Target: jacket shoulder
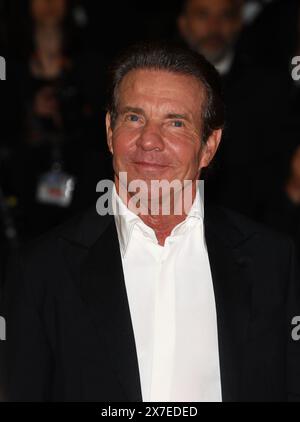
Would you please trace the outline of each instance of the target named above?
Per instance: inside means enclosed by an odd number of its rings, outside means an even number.
[[[69,260],[72,267],[80,268],[80,263],[84,258],[89,248],[94,244],[111,221],[112,216],[103,217],[98,215],[95,209],[89,209],[54,229],[34,240],[29,242],[21,247],[19,251],[11,258],[7,268],[5,284],[9,284],[17,286],[25,283],[29,289],[32,289],[40,292],[47,288],[53,289],[58,288],[64,276],[69,254],[71,258]]]
[[[232,244],[242,242],[251,238],[264,245],[268,244],[272,246],[285,247],[293,245],[293,242],[290,236],[286,234],[268,227],[268,226],[259,222],[255,221],[248,217],[235,211],[225,207],[208,205],[205,210],[206,226],[224,239],[225,242]]]

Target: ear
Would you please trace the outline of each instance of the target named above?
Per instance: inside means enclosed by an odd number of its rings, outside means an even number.
[[[106,115],[106,125],[107,141],[108,147],[111,154],[113,154],[113,144],[112,139],[113,131],[111,125],[111,116],[109,112]]]
[[[213,131],[213,132],[210,136],[205,144],[202,148],[202,152],[201,154],[199,166],[199,170],[208,166],[212,160],[216,153],[220,143],[222,135],[222,129],[220,129]]]

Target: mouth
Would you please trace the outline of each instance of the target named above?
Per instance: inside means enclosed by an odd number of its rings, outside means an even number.
[[[151,162],[138,161],[133,163],[139,167],[141,167],[147,169],[161,169],[169,167],[168,165],[155,163]]]

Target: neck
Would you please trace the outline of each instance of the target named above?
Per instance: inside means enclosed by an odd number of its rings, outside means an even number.
[[[191,208],[196,196],[198,185],[198,180],[196,180],[186,189],[190,191],[185,195],[184,189],[167,199],[168,203],[170,203],[170,211],[167,215],[163,212],[164,208],[162,204],[167,203],[161,198],[158,200],[159,204],[154,214],[149,204],[151,204],[151,196],[147,202],[147,206],[141,205],[141,209],[146,210],[146,212],[139,212],[131,207],[127,207],[137,214],[145,224],[154,230],[158,243],[162,246],[164,246],[166,239],[171,233],[176,226],[185,220]],[[130,199],[136,194],[129,193],[126,188],[120,185],[118,178],[115,178],[116,191],[124,203],[128,206]],[[176,210],[180,210],[180,212],[175,212]]]
[[[35,33],[39,35],[40,34],[45,34],[61,32],[61,25],[58,23],[37,23],[35,26]]]
[[[186,219],[186,213],[185,215],[155,216],[151,215],[143,216],[139,216],[145,224],[154,230],[158,243],[162,246],[164,246],[166,240],[176,226]]]

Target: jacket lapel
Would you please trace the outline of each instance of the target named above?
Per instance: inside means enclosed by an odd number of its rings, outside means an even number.
[[[115,371],[118,379],[128,401],[142,401],[137,355],[132,324],[124,279],[116,227],[112,216],[107,216],[108,221],[103,232],[96,242],[89,251],[87,259],[83,268],[82,276],[81,289],[82,298],[88,307],[95,323],[101,339],[107,347],[107,353],[110,359],[111,364]]]
[[[216,217],[213,212],[205,212],[205,234],[213,281],[214,287],[217,315],[222,394],[223,401],[238,401],[240,393],[244,351],[245,347],[250,316],[251,302],[250,264],[251,260],[243,251],[243,247],[247,239],[235,230],[230,228],[223,216]]]

